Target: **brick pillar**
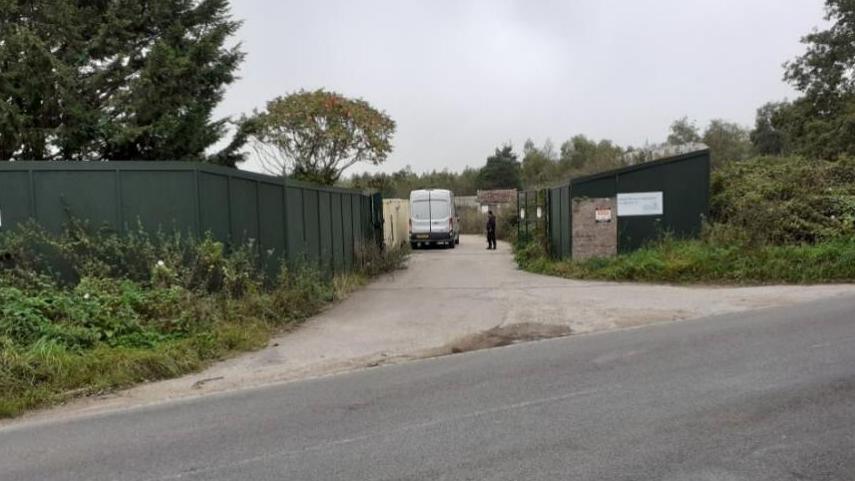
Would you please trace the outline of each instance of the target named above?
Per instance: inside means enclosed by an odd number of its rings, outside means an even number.
[[[609,257],[617,254],[617,205],[616,198],[572,198],[572,256],[574,260],[582,260],[595,257]]]

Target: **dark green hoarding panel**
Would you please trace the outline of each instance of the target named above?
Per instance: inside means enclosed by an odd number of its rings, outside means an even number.
[[[362,206],[361,217],[363,221],[362,225],[363,229],[363,239],[369,239],[372,244],[375,240],[371,204],[371,199],[366,197],[362,198]]]
[[[201,217],[202,234],[210,233],[216,239],[230,239],[230,210],[228,176],[199,172],[200,219]]]
[[[614,196],[616,181],[617,180],[613,177],[598,179],[587,182],[576,184],[571,184],[572,196],[573,198],[584,197],[593,198]]]
[[[297,262],[305,260],[306,254],[306,244],[304,228],[303,189],[286,187],[286,200],[287,238],[288,245],[287,247],[288,259],[292,262]]]
[[[342,195],[342,211],[343,223],[342,221],[345,252],[345,265],[348,269],[354,265],[354,242],[353,221],[354,223],[352,212],[353,198],[352,194]]]
[[[121,171],[119,175],[123,223],[130,229],[134,229],[139,224],[148,231],[165,230],[177,230],[195,234],[199,234],[195,172],[191,171],[178,172],[172,171]],[[102,197],[109,199],[112,195],[107,190],[99,192]]]
[[[361,192],[331,187],[325,187],[210,165],[183,162],[0,162],[0,230],[9,230],[31,218],[53,231],[59,231],[71,215],[81,218],[98,227],[104,225],[121,230],[136,229],[138,220],[146,230],[178,231],[198,235],[209,233],[216,239],[234,245],[251,241],[272,269],[284,258],[297,263],[307,260],[325,267],[340,269],[353,265],[364,239],[375,236],[371,219],[373,198]]]
[[[305,229],[307,252],[307,260],[317,263],[321,257],[321,235],[319,203],[319,192],[316,190],[303,190],[304,194],[303,198],[305,217]]]
[[[332,231],[331,208],[330,192],[318,192],[318,212],[320,240],[320,258],[325,265],[332,267],[333,253]]]
[[[342,194],[342,221],[343,233],[342,237],[344,246],[344,257],[345,267],[349,268],[353,266],[353,231],[352,208],[352,194]]]
[[[248,242],[259,242],[259,219],[258,204],[257,183],[250,180],[231,178],[230,185],[232,225],[231,239],[234,244],[244,244]]]
[[[342,194],[338,193],[331,193],[331,208],[332,244],[334,268],[341,271],[344,267],[344,243],[342,201]]]
[[[32,199],[30,193],[29,172],[9,172],[4,175],[0,176],[0,231],[24,222],[33,217],[31,206]]]
[[[284,198],[284,186],[265,183],[259,183],[259,205],[263,207],[260,210],[260,243],[263,253],[266,257],[285,258],[285,230],[284,217],[285,213]]]
[[[655,192],[663,192],[663,215],[641,216],[618,216],[619,240],[619,248],[621,252],[628,252],[642,247],[645,243],[658,238],[666,232],[679,237],[693,237],[700,233],[704,218],[708,215],[709,197],[709,154],[705,154],[659,164],[646,169],[639,169],[624,173],[616,176],[616,194]]]
[[[679,208],[674,201],[679,198],[663,176],[667,174],[667,169],[659,168],[658,169],[640,170],[616,177],[617,185],[614,191],[618,194],[625,194],[651,192],[663,192],[663,214]],[[642,247],[645,243],[660,237],[664,227],[670,224],[664,222],[664,215],[634,216],[622,216],[618,215],[619,252],[629,252]],[[668,192],[664,192],[666,184]]]
[[[108,226],[114,229],[119,229],[118,205],[114,202],[117,187],[116,182],[116,172],[104,171],[81,175],[75,172],[38,172],[33,175],[34,198],[36,203],[35,207],[43,227],[54,233],[60,232],[71,216],[80,218],[85,217],[95,227]]]
[[[353,223],[352,230],[354,234],[354,240],[353,244],[354,248],[354,263],[358,262],[361,257],[363,244],[362,243],[364,236],[361,230],[364,222],[361,217],[361,205],[363,196],[354,195],[352,198],[351,209],[352,213],[351,217]]]

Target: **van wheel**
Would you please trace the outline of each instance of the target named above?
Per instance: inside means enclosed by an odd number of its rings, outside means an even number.
[[[410,245],[412,250],[415,250],[417,247],[417,243],[413,242],[411,242]]]
[[[457,242],[453,241],[449,243],[449,247],[452,249],[454,249],[456,245],[456,243]]]

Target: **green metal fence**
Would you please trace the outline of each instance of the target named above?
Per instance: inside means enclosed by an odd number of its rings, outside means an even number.
[[[618,248],[620,252],[632,251],[667,232],[680,237],[698,236],[709,211],[710,173],[710,158],[708,149],[574,179],[567,184],[542,191],[546,199],[546,231],[542,234],[551,254],[559,259],[572,256],[572,223],[571,200],[577,198],[618,197]],[[651,214],[629,215],[621,210],[621,196],[651,192],[661,196],[661,210]]]
[[[517,192],[517,200],[518,210],[516,214],[518,219],[517,226],[517,239],[523,242],[527,242],[531,240],[542,239],[548,230],[548,192],[545,190],[538,190],[534,191],[521,191]]]
[[[71,216],[123,232],[137,228],[138,222],[146,230],[175,230],[201,235],[209,233],[219,240],[233,245],[251,242],[269,257],[274,256],[294,262],[315,262],[325,268],[344,270],[352,267],[366,242],[382,242],[382,226],[375,221],[382,218],[382,201],[358,191],[317,186],[280,178],[209,165],[183,162],[0,162],[0,230],[7,230],[31,218],[52,232],[59,232]]]

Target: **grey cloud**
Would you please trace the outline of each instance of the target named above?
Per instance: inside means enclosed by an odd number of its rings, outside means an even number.
[[[450,1],[354,0],[287,1],[233,0],[233,13],[246,22],[239,35],[249,56],[238,81],[228,92],[219,115],[238,115],[262,107],[268,99],[296,90],[323,87],[365,99],[387,112],[398,122],[394,153],[381,170],[395,170],[411,164],[416,171],[480,165],[495,146],[511,140],[519,149],[526,138],[559,142],[577,133],[612,139],[625,146],[663,140],[671,120],[686,115],[702,124],[715,117],[751,125],[755,109],[767,101],[795,95],[782,80],[781,63],[803,51],[798,39],[823,21],[822,0],[542,0],[538,1],[492,0]]]

